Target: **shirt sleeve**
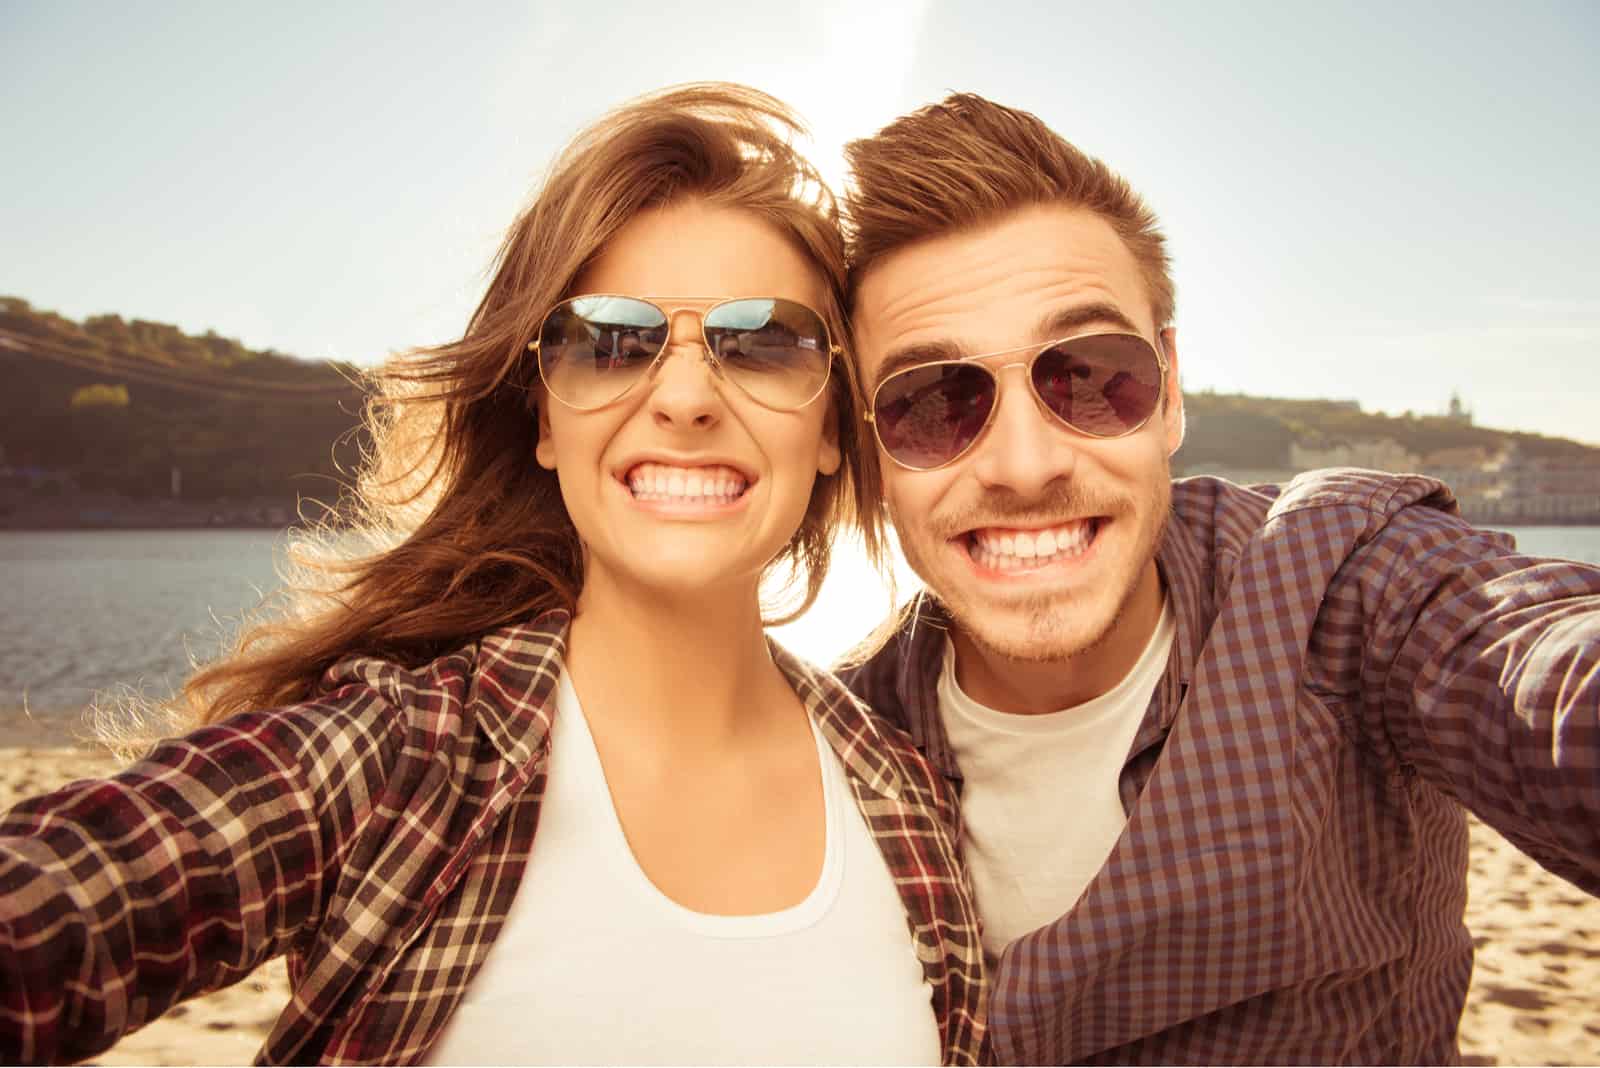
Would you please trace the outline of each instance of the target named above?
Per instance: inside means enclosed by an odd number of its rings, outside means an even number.
[[[1575,562],[1535,558],[1518,553],[1509,535],[1476,529],[1454,516],[1425,506],[1402,509],[1346,563],[1334,585],[1357,585],[1366,632],[1360,689],[1367,722],[1386,734],[1403,764],[1456,799],[1553,872],[1591,893],[1600,893],[1600,568]]]
[[[93,1056],[186,998],[237,982],[314,927],[344,851],[369,813],[397,743],[381,701],[366,687],[351,686],[304,705],[238,716],[157,746],[148,756],[109,779],[79,782],[16,806],[0,818],[0,1063],[61,1063]]]

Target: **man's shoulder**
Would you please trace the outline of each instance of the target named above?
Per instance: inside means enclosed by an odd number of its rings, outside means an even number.
[[[1203,543],[1222,551],[1238,550],[1259,537],[1264,528],[1273,527],[1279,535],[1309,534],[1324,537],[1330,549],[1342,544],[1348,549],[1410,507],[1452,517],[1460,516],[1456,499],[1444,482],[1424,475],[1391,473],[1355,468],[1330,468],[1305,472],[1283,483],[1241,484],[1208,475],[1175,480],[1172,484],[1172,509],[1175,518]]]

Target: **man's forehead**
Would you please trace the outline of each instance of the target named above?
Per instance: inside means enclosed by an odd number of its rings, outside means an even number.
[[[1153,333],[1148,295],[1136,261],[1108,222],[1086,211],[1053,205],[1016,211],[991,224],[933,238],[895,251],[872,266],[861,280],[853,313],[858,345],[869,362],[879,361],[893,349],[928,342],[950,342],[974,352],[1032,342],[1059,314],[1079,307],[1098,306],[1115,310],[1147,337]]]

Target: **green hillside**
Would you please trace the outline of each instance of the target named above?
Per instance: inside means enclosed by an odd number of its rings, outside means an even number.
[[[0,371],[8,385],[0,394],[0,462],[16,471],[68,473],[80,492],[114,492],[133,499],[171,495],[172,469],[178,468],[184,499],[316,497],[330,502],[338,497],[337,483],[358,457],[362,394],[349,367],[303,361],[274,352],[253,350],[212,332],[193,337],[171,325],[105,314],[78,323],[11,297],[0,297]]]

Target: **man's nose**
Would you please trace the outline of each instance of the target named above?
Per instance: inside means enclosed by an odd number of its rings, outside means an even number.
[[[1036,496],[1057,479],[1071,479],[1075,469],[1077,450],[1069,432],[1042,410],[1027,381],[1027,366],[1020,362],[998,369],[997,407],[988,430],[978,443],[972,463],[975,476],[985,487],[1006,488],[1025,498]]]

